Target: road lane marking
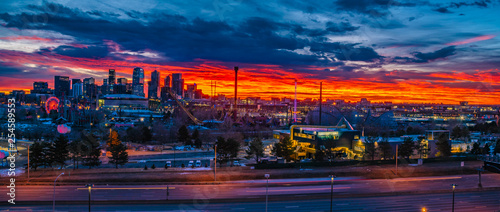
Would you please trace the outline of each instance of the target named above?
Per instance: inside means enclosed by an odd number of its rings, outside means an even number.
[[[144,187],[135,187],[131,188],[93,188],[90,190],[153,190],[165,190],[168,188],[166,187],[150,187],[152,188]],[[77,190],[88,190],[88,188],[77,188]],[[176,188],[174,187],[168,187],[169,190],[174,189]]]
[[[443,180],[456,179],[460,179],[463,177],[427,177],[425,178],[399,178],[391,180],[393,181],[406,181],[404,182],[411,181],[419,181],[436,180]]]
[[[288,189],[280,190],[270,189],[267,191],[271,192],[275,192],[288,191],[300,191],[317,190],[329,190],[332,188],[306,188],[302,189]],[[334,189],[347,189],[351,187],[349,187],[334,187]],[[248,191],[248,190],[245,192],[263,192],[262,190],[252,191]]]

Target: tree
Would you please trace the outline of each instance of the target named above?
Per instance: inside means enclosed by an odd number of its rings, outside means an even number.
[[[80,140],[73,140],[73,141],[69,143],[69,152],[73,161],[73,169],[77,169],[78,167],[78,162],[80,161],[82,152],[82,143],[84,143]]]
[[[142,143],[146,143],[151,141],[152,139],[152,135],[151,131],[148,127],[144,126],[143,126],[141,130],[142,134]]]
[[[194,142],[194,146],[195,144],[196,148],[201,148],[202,144],[202,142],[200,138],[198,129],[195,129],[193,133],[192,134],[192,139]]]
[[[482,154],[489,155],[490,150],[489,145],[490,144],[486,143],[483,148],[482,150]]]
[[[110,161],[110,163],[115,164],[115,168],[118,168],[118,165],[123,165],[127,163],[128,161],[128,154],[126,151],[126,146],[118,139],[118,135],[115,130],[110,133],[110,135],[108,141],[108,145],[110,149],[110,151],[112,155]]]
[[[90,134],[87,134],[82,136],[84,139],[82,143],[84,143],[84,144],[82,148],[82,152],[83,164],[81,165],[88,166],[90,170],[92,167],[96,167],[102,164],[99,158],[101,154],[101,150],[99,142]]]
[[[412,155],[414,150],[416,149],[416,145],[415,145],[412,137],[406,137],[403,142],[398,149],[398,155],[404,158],[408,158]]]
[[[186,145],[192,145],[192,141],[190,139],[189,132],[186,126],[184,125],[183,125],[179,128],[178,135],[178,141],[184,143]]]
[[[41,145],[42,149],[43,161],[43,166],[46,167],[52,167],[52,165],[54,162],[54,146],[49,142],[42,142]]]
[[[388,141],[387,140],[383,140],[385,141],[379,142],[378,149],[382,157],[386,160],[392,157],[392,147]]]
[[[65,135],[62,134],[57,137],[57,138],[54,142],[54,149],[52,158],[55,163],[60,165],[61,167],[62,168],[65,164],[66,160],[67,160],[69,155],[68,146],[68,140]]]
[[[379,137],[377,136],[367,136],[365,140],[365,157],[371,158],[371,159],[373,162],[375,158],[377,153],[377,148],[375,144],[378,141]]]
[[[500,153],[500,140],[499,138],[496,142],[495,149],[494,147],[494,152],[493,153],[495,154]]]
[[[264,155],[264,147],[263,143],[261,139],[257,137],[258,138],[255,138],[249,143],[248,150],[246,150],[247,156],[249,158],[254,157],[257,163],[259,162],[259,158],[263,157]]]
[[[30,147],[30,154],[29,158],[30,162],[30,168],[35,170],[39,167],[43,165],[44,165],[44,161],[45,157],[44,158],[43,148],[42,144],[38,142],[34,142]]]
[[[219,160],[224,163],[229,162],[232,158],[236,158],[240,149],[240,142],[239,142],[233,138],[225,139],[222,137],[218,137],[216,142],[217,148],[217,154],[218,160]]]
[[[456,126],[452,129],[451,136],[451,137],[455,139],[466,138],[470,136],[470,134],[469,130],[465,127]]]
[[[288,135],[284,135],[286,136],[281,137],[279,142],[275,143],[271,151],[274,155],[278,157],[282,157],[286,159],[287,160],[291,160],[292,157],[291,157],[294,153],[293,144],[289,136]]]
[[[440,156],[444,157],[448,157],[451,156],[451,146],[448,137],[445,135],[447,134],[442,134],[438,137],[438,141],[436,143],[436,147],[438,150],[440,154]]]
[[[474,142],[473,146],[470,152],[471,154],[476,155],[481,154],[481,151],[480,146],[478,142]]]

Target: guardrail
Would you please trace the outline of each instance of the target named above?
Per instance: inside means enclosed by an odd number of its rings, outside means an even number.
[[[500,156],[484,155],[480,155],[479,157],[478,155],[478,160],[484,161],[487,162],[496,163],[500,164]]]

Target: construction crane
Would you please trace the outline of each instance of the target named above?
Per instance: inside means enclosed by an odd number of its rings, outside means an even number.
[[[199,120],[190,113],[187,108],[185,108],[183,104],[177,99],[177,95],[171,92],[171,90],[168,90],[168,92],[174,99],[181,109],[185,112],[194,123],[198,125],[202,125],[203,123],[203,122]]]

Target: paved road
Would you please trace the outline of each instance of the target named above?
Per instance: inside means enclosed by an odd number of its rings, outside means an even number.
[[[466,191],[477,188],[477,175],[458,176],[419,177],[415,178],[377,179],[371,180],[355,178],[336,178],[334,185],[334,197],[351,196],[373,196],[381,193],[388,194],[407,193],[412,192],[429,193],[437,191],[446,192],[451,190],[451,184],[458,184],[457,191]],[[230,183],[211,185],[171,185],[176,188],[169,187],[169,200],[214,199],[246,199],[259,198],[265,195],[266,180],[252,180],[250,181],[234,181]],[[96,185],[92,193],[92,199],[100,201],[117,200],[132,200],[136,201],[147,200],[167,200],[166,185],[152,185],[136,186],[120,185]],[[270,179],[269,184],[269,195],[287,195],[330,194],[330,183],[329,179],[308,178],[306,179]],[[54,192],[53,186],[16,186],[16,201],[52,201]],[[87,201],[88,190],[77,190],[84,186],[56,186],[55,195],[57,201]],[[486,174],[482,176],[483,188],[500,188],[500,174]],[[0,205],[5,203],[6,195],[2,195]],[[1,187],[0,193],[6,193],[6,187]]]
[[[335,198],[333,202],[334,211],[386,211],[411,212],[420,211],[424,208],[431,212],[438,211],[451,211],[452,199],[451,193],[444,194],[408,195],[377,197],[349,198]],[[126,204],[128,203],[105,205],[92,205],[92,211],[258,211],[260,212],[265,210],[265,201],[242,202],[226,202],[196,201],[189,203],[177,204],[173,203],[167,204]],[[476,212],[489,211],[500,211],[500,191],[491,191],[489,192],[473,192],[457,193],[455,199],[455,211],[460,212],[472,211]],[[283,197],[287,200],[270,201],[268,205],[269,212],[285,211],[289,212],[296,211],[329,211],[330,207],[330,196],[326,194],[317,199],[305,200],[300,200],[300,198],[293,198]],[[9,209],[9,211],[52,211],[52,206],[49,204],[45,205],[18,205]],[[88,211],[88,204],[78,204],[76,205],[56,205],[56,211]]]

